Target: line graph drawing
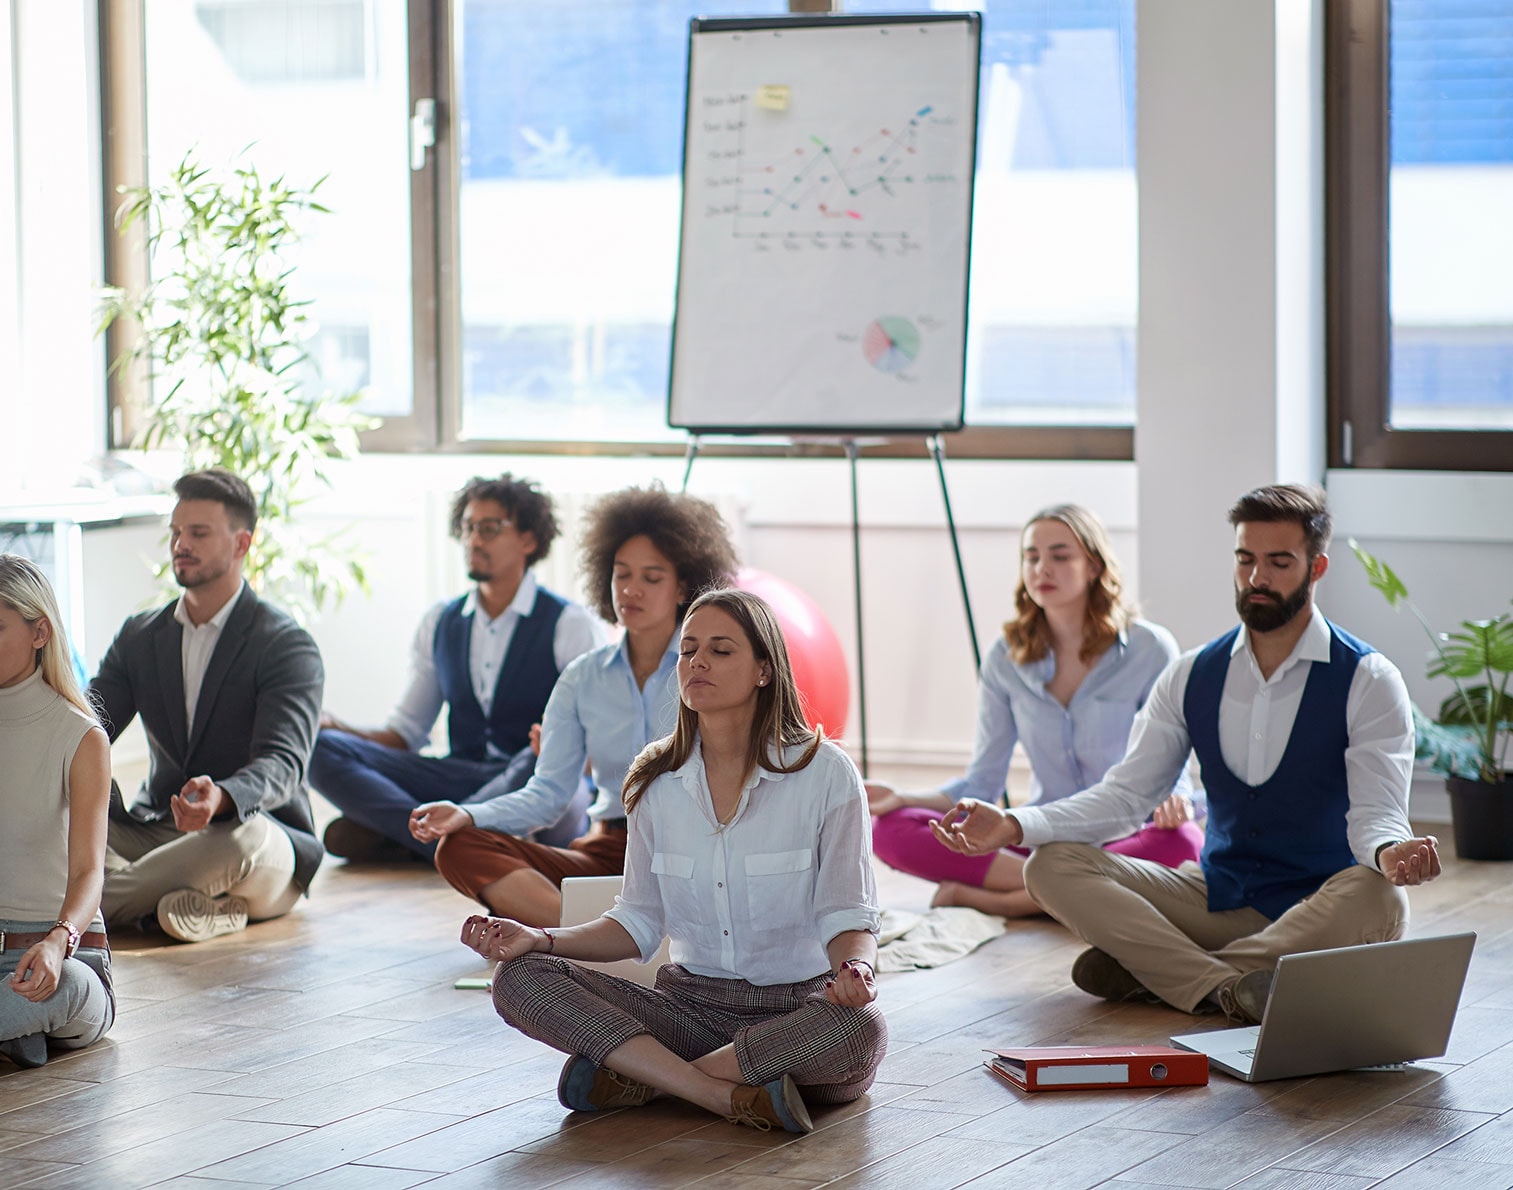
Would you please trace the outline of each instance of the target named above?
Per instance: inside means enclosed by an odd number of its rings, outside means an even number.
[[[833,137],[817,131],[787,132],[778,145],[770,131],[763,138],[747,113],[749,95],[729,93],[704,97],[707,133],[720,134],[708,152],[706,216],[732,219],[732,233],[736,238],[781,239],[908,240],[920,188],[957,184],[958,174],[934,162],[938,141],[943,148],[955,121],[927,103],[912,108],[901,121],[882,123],[848,137]]]

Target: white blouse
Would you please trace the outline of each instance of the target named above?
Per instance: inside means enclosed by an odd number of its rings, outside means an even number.
[[[638,945],[643,963],[654,956],[664,935],[671,939],[670,958],[697,975],[742,979],[761,986],[808,980],[831,969],[825,946],[839,933],[856,930],[877,932],[879,916],[871,859],[869,814],[861,778],[851,760],[836,744],[826,740],[805,769],[787,775],[759,768],[748,782],[729,824],[721,825],[715,815],[698,745],[682,767],[656,778],[630,815],[624,891],[606,915],[622,925]],[[803,748],[788,748],[782,762],[790,764]]]

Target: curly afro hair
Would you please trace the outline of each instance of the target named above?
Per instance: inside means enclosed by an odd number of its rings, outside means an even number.
[[[739,564],[722,517],[712,503],[683,493],[670,493],[658,482],[644,488],[633,487],[609,494],[596,501],[586,513],[584,537],[580,547],[580,566],[588,590],[590,607],[611,624],[616,619],[611,589],[615,553],[627,540],[644,534],[675,567],[677,578],[687,593],[680,612],[703,590],[732,585]]]
[[[460,540],[465,509],[469,502],[488,500],[498,503],[507,511],[519,531],[533,533],[537,545],[529,560],[530,566],[545,559],[559,530],[551,497],[541,490],[534,481],[505,472],[497,478],[473,477],[453,498],[449,526],[451,535]]]

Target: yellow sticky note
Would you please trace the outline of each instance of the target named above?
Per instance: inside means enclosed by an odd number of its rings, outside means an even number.
[[[780,84],[764,84],[758,88],[754,100],[757,107],[765,110],[776,111],[786,111],[789,106],[791,89],[788,85]]]

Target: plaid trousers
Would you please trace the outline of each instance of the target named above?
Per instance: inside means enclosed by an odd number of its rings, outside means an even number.
[[[857,1010],[828,1003],[823,994],[828,973],[799,983],[761,986],[741,980],[699,976],[674,963],[659,968],[654,989],[546,954],[530,953],[498,966],[493,983],[493,1002],[501,1017],[514,1028],[563,1052],[583,1055],[600,1065],[614,1049],[645,1033],[688,1062],[732,1042],[745,1083],[757,1086],[789,1073],[810,1103],[845,1103],[860,1097],[872,1083],[886,1051],[887,1028],[876,1002]]]

